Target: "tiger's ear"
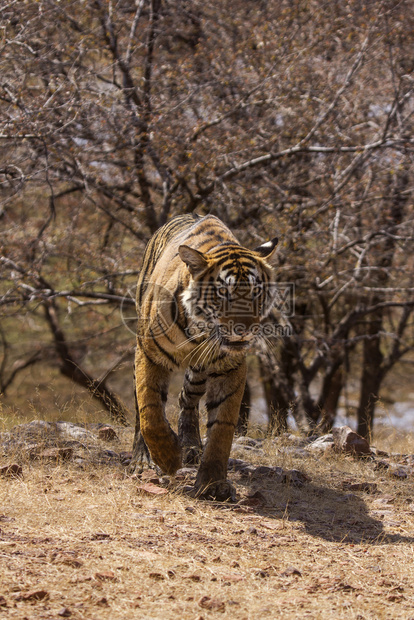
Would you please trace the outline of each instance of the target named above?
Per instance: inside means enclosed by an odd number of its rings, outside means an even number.
[[[276,237],[269,241],[264,243],[253,250],[256,253],[262,258],[268,261],[273,255],[275,253],[278,242],[278,238]]]
[[[205,257],[202,253],[197,250],[186,245],[180,245],[178,249],[179,254],[184,263],[188,266],[190,273],[194,276],[204,271],[207,267],[208,263]]]

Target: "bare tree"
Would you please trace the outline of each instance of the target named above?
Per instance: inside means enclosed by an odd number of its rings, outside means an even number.
[[[128,356],[134,340],[118,310],[133,307],[133,286],[146,240],[169,217],[180,212],[211,212],[222,218],[247,246],[276,233],[281,237],[277,278],[295,284],[296,314],[290,318],[291,336],[279,338],[260,354],[273,431],[285,429],[289,409],[303,429],[332,425],[341,391],[349,376],[360,376],[359,431],[369,434],[383,378],[412,350],[412,271],[413,43],[411,33],[414,21],[412,4],[406,1],[323,4],[316,0],[306,3],[193,2],[146,0],[113,2],[41,0],[35,3],[9,3],[0,9],[4,28],[0,60],[0,160],[2,239],[1,295],[4,357],[0,367],[3,391],[11,389],[17,374],[36,364],[58,363],[67,378],[92,386],[93,393],[124,422],[128,411],[110,385],[112,372]],[[15,332],[30,333],[29,319],[49,333],[47,342],[33,339],[24,347]],[[275,373],[275,346],[280,369]]]

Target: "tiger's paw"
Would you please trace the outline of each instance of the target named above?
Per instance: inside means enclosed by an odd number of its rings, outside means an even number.
[[[236,488],[227,480],[220,480],[218,481],[212,482],[206,485],[197,484],[190,493],[194,498],[213,500],[224,502],[229,502],[234,503],[236,500]]]
[[[151,455],[155,463],[162,471],[164,473],[168,475],[174,475],[178,469],[182,467],[181,455],[180,451],[176,453],[165,453],[155,452],[151,451]]]
[[[128,475],[137,474],[141,473],[145,469],[154,467],[149,451],[146,445],[141,433],[139,433],[134,441],[132,456],[131,460],[127,468]]]
[[[151,456],[156,465],[167,475],[174,475],[176,471],[182,467],[181,450],[178,441],[169,443],[169,445],[164,447],[166,449],[160,449],[159,443],[154,446],[149,445]]]
[[[177,435],[171,428],[166,429],[162,427],[161,431],[156,428],[150,428],[144,433],[145,441],[148,447],[153,462],[161,469],[164,474],[170,475],[174,475],[176,471],[182,467],[182,460],[181,449]]]

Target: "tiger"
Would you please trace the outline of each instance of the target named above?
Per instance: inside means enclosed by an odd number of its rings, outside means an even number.
[[[227,466],[246,380],[246,353],[256,340],[259,322],[270,314],[273,304],[272,286],[273,268],[270,262],[279,240],[275,238],[251,250],[244,248],[225,224],[214,215],[185,214],[174,217],[158,230],[147,244],[137,284],[136,301],[137,317],[137,339],[134,368],[135,382],[136,423],[130,471],[141,470],[144,462],[152,460],[165,474],[172,475],[185,464],[199,464],[193,491],[193,496],[221,501],[235,500],[235,489],[227,479]],[[177,434],[171,427],[165,413],[170,375],[181,366],[185,370],[184,381],[178,402],[180,411]],[[204,448],[199,429],[199,400],[206,395],[207,435]]]

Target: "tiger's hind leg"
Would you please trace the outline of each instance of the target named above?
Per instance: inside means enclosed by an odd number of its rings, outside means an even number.
[[[180,415],[178,429],[179,440],[183,450],[183,464],[190,465],[198,464],[202,451],[202,443],[199,428],[199,401],[204,394],[206,389],[206,383],[207,377],[204,371],[198,371],[192,368],[188,368],[185,374],[183,387],[179,397]]]
[[[140,432],[154,462],[166,474],[174,474],[181,466],[181,450],[177,435],[172,429],[165,415],[165,408],[168,387],[171,371],[163,366],[153,363],[149,357],[137,346],[135,361],[136,389],[136,395],[138,404]],[[143,447],[138,435],[137,445]]]
[[[150,467],[152,463],[150,454],[141,432],[140,427],[139,411],[136,390],[136,386],[135,371],[134,373],[134,386],[135,408],[136,413],[135,430],[132,452],[132,458],[128,468],[129,473],[140,473],[146,466]]]

